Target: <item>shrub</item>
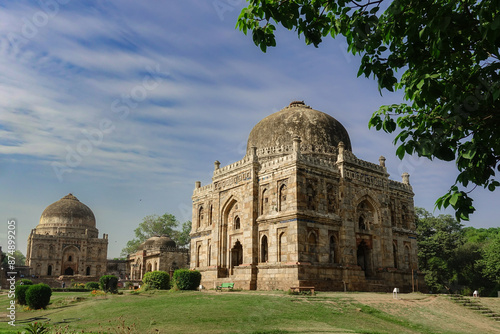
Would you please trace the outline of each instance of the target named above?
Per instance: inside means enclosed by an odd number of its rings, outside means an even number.
[[[76,289],[83,289],[85,288],[85,284],[83,283],[73,282],[72,284],[71,282],[71,287],[69,288]]]
[[[16,280],[16,285],[33,285],[33,282],[29,279],[23,279],[25,278],[21,279],[17,281]]]
[[[112,275],[105,275],[100,278],[100,284],[101,290],[105,291],[103,292],[117,293],[118,291],[117,287],[118,283],[118,279],[116,276]]]
[[[164,271],[152,271],[154,272],[149,272],[144,275],[143,279],[143,283],[146,284],[152,289],[168,290],[170,287],[170,277],[168,273]]]
[[[17,285],[15,288],[15,293],[18,304],[22,305],[26,305],[26,293],[27,289],[32,285]]]
[[[92,290],[96,290],[100,289],[100,286],[98,282],[87,282],[85,285],[85,289]]]
[[[91,292],[91,296],[94,297],[106,296],[106,293],[100,290],[94,290]]]
[[[51,288],[46,284],[41,283],[39,284],[29,286],[26,292],[26,301],[28,305],[31,309],[38,309],[45,308],[49,304],[52,292]]]
[[[49,326],[48,322],[44,324],[39,322],[34,322],[36,323],[31,323],[26,327],[25,328],[26,331],[24,332],[23,330],[23,333],[38,334],[44,334],[49,333]]]
[[[196,290],[200,283],[201,279],[201,273],[196,270],[183,269],[179,269],[174,272],[173,277],[173,281],[174,287],[180,290]]]

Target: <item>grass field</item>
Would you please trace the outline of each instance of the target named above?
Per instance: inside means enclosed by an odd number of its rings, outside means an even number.
[[[500,333],[500,323],[451,302],[447,297],[418,294],[400,295],[400,299],[393,299],[391,294],[367,293],[319,293],[315,296],[293,296],[280,291],[268,292],[251,291],[237,292],[177,292],[161,291],[145,292],[135,295],[127,291],[120,295],[108,295],[104,297],[93,297],[87,292],[55,292],[47,310],[28,311],[18,306],[15,329],[8,325],[5,315],[8,299],[5,293],[0,295],[1,314],[0,333],[14,333],[24,328],[23,321],[32,318],[46,318],[39,321],[50,319],[50,323],[63,327],[62,333],[84,332],[119,333],[265,333],[273,334],[296,333],[480,333]],[[490,309],[500,313],[500,298],[483,299]]]

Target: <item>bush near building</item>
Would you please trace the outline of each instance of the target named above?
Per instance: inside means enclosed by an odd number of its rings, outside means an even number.
[[[23,278],[24,279],[21,279],[17,281],[16,280],[16,285],[33,285],[33,284],[32,280]]]
[[[143,279],[143,283],[148,285],[149,287],[153,289],[168,290],[170,287],[170,277],[168,273],[164,271],[154,271],[152,272],[148,272],[144,275]]]
[[[183,269],[179,269],[174,272],[173,277],[173,284],[174,288],[181,290],[196,290],[199,285],[201,281],[201,273],[196,270]]]
[[[118,292],[117,285],[118,287],[118,279],[116,276],[112,275],[105,275],[100,278],[99,284],[100,283],[101,290],[105,292],[116,293]]]
[[[26,293],[27,289],[32,285],[17,285],[15,289],[15,293],[17,302],[19,305],[26,305]]]
[[[52,293],[51,287],[46,284],[41,283],[39,284],[31,285],[26,291],[26,302],[31,309],[40,309],[45,308],[49,304]]]
[[[90,290],[96,290],[100,289],[100,284],[97,282],[87,282],[85,285],[85,289]]]

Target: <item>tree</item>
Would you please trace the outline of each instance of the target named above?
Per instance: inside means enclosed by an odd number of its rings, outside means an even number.
[[[462,225],[449,215],[441,215],[434,217],[424,209],[420,208],[416,208],[417,222],[417,234],[419,268],[425,273],[425,280],[427,285],[431,291],[450,291],[457,278],[456,267],[452,264],[456,264],[455,257],[456,251],[464,242],[463,238]]]
[[[25,264],[26,258],[21,251],[17,250],[15,250],[13,255],[3,253],[4,257],[2,263],[2,267],[7,268],[8,264],[8,256],[11,256],[12,259],[12,256],[15,260],[15,266],[24,266]]]
[[[496,237],[488,243],[484,249],[484,256],[480,263],[484,266],[483,271],[484,275],[495,282],[500,286],[500,235],[496,235]]]
[[[236,26],[246,34],[248,30],[252,31],[253,41],[265,52],[268,46],[276,46],[275,33],[277,23],[304,36],[306,44],[312,44],[317,47],[325,36],[336,37],[341,34],[347,39],[348,51],[362,56],[358,75],[373,76],[378,82],[379,91],[404,90],[405,103],[381,107],[371,117],[368,126],[391,133],[399,129],[393,144],[400,144],[395,153],[401,159],[407,154],[448,161],[455,160],[459,173],[456,180],[447,193],[435,201],[438,208],[452,206],[457,219],[468,220],[470,214],[474,212],[473,201],[466,190],[469,185],[478,186],[494,191],[500,184],[495,178],[496,171],[500,171],[500,52],[500,8],[496,0],[386,0],[387,5],[381,0],[247,0],[249,5],[242,10]]]
[[[121,256],[126,256],[137,251],[139,245],[148,239],[154,236],[167,235],[175,241],[179,247],[184,247],[189,243],[190,239],[189,235],[191,228],[191,222],[187,221],[181,226],[182,230],[181,231],[177,230],[180,223],[179,222],[174,215],[165,213],[163,216],[153,215],[146,216],[136,229],[134,231],[136,237],[132,240],[128,241],[126,247],[122,249]]]
[[[425,210],[420,208],[416,208],[417,220],[417,233],[419,267],[425,274],[426,285],[433,291],[461,292],[469,295],[476,289],[483,295],[495,295],[500,285],[500,256],[498,252],[500,245],[500,228],[478,229],[471,227],[464,227],[450,215],[441,215],[435,217]]]
[[[174,231],[173,236],[173,237],[176,242],[178,247],[184,248],[188,246],[189,246],[190,241],[191,239],[190,234],[192,226],[192,222],[191,221],[187,221],[182,224],[182,226],[181,231]]]

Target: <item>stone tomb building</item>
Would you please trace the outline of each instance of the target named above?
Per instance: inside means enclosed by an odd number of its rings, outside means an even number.
[[[30,274],[43,278],[56,277],[63,275],[75,275],[99,277],[106,273],[108,237],[105,233],[102,238],[97,237],[99,233],[96,227],[96,220],[92,210],[70,193],[58,201],[48,206],[43,212],[36,228],[31,230],[28,240],[28,246],[26,260],[26,265],[30,267]]]
[[[235,282],[235,288],[268,290],[273,289],[287,290],[294,286],[314,286],[317,290],[390,291],[396,286],[403,291],[412,291],[412,270],[417,270],[417,249],[414,216],[413,194],[408,174],[403,174],[401,182],[390,180],[385,165],[385,158],[381,157],[377,165],[357,158],[352,151],[349,135],[344,127],[335,119],[300,102],[292,102],[289,106],[265,118],[254,127],[248,138],[246,155],[239,161],[223,167],[216,161],[211,184],[203,186],[197,181],[192,198],[193,204],[191,242],[191,268],[202,271],[202,285],[211,288],[223,282]]]
[[[138,247],[138,251],[134,254],[128,255],[127,259],[128,271],[128,278],[132,280],[142,280],[145,273],[158,270],[170,272],[176,269],[189,267],[189,250],[180,248],[178,248],[175,242],[169,237],[165,235],[160,236],[154,236],[148,239]]]

